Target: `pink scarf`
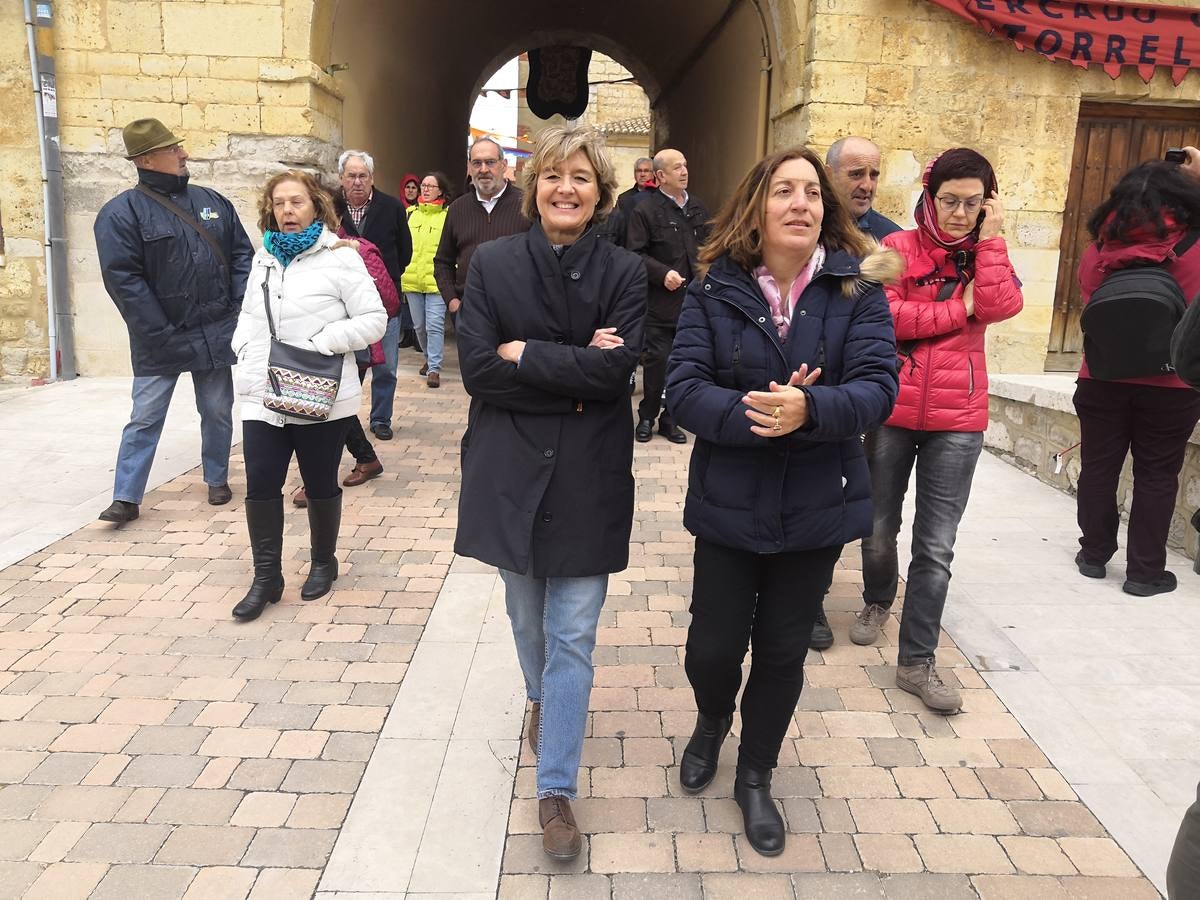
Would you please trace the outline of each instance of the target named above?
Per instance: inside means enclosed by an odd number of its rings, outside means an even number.
[[[778,283],[765,265],[761,265],[754,270],[753,274],[767,300],[780,340],[786,342],[794,309],[799,298],[825,260],[825,249],[818,243],[808,263],[791,284],[785,305]]]

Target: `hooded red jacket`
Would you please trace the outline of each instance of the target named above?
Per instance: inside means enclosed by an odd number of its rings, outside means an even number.
[[[1077,270],[1084,307],[1090,300],[1092,294],[1112,271],[1139,264],[1158,263],[1172,257],[1165,268],[1178,282],[1188,303],[1200,294],[1200,243],[1193,245],[1182,257],[1174,258],[1171,250],[1188,234],[1183,228],[1170,231],[1163,239],[1155,237],[1138,243],[1128,244],[1109,241],[1102,246],[1093,243],[1084,252]],[[1189,386],[1175,375],[1166,375],[1123,380],[1130,383],[1191,390]],[[1091,379],[1086,360],[1080,367],[1079,377]]]
[[[954,276],[952,255],[916,229],[886,235],[882,244],[899,252],[905,260],[905,271],[900,281],[885,288],[894,322],[897,341],[918,340],[910,356],[901,356],[899,397],[886,425],[920,431],[983,432],[988,427],[988,382],[986,368],[985,335],[986,325],[1014,317],[1023,307],[1022,293],[1002,236],[984,239],[975,244],[974,314],[968,319],[960,285],[947,301],[936,301],[939,284],[919,285],[917,279],[935,273]]]

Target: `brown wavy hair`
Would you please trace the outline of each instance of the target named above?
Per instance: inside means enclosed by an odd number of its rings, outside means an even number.
[[[783,163],[803,158],[812,165],[818,176],[824,211],[819,240],[829,252],[843,250],[860,259],[866,257],[873,248],[873,243],[858,227],[845,204],[833,186],[826,169],[818,156],[807,147],[795,146],[769,155],[760,161],[748,172],[715,218],[710,236],[699,252],[699,261],[704,269],[726,253],[743,269],[750,272],[762,263],[762,249],[766,204],[771,178]]]
[[[258,228],[263,233],[269,230],[278,231],[279,227],[274,215],[273,204],[273,192],[279,184],[289,180],[300,183],[306,190],[314,205],[316,213],[315,219],[322,222],[330,231],[336,232],[339,226],[339,218],[336,213],[332,195],[325,189],[314,175],[300,170],[288,170],[277,174],[268,180],[259,201],[258,207],[259,211]]]

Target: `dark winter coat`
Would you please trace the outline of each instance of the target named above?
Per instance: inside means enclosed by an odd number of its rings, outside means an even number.
[[[375,189],[360,225],[355,226],[342,194],[335,199],[336,212],[349,239],[362,237],[374,244],[379,251],[390,276],[398,286],[404,271],[412,257],[412,241],[405,208],[399,199]]]
[[[648,275],[648,324],[673,326],[678,318],[688,282],[692,280],[697,262],[698,250],[707,238],[710,230],[709,213],[699,201],[689,195],[685,208],[681,209],[675,201],[660,191],[654,191],[636,203],[630,215],[626,248],[642,256]],[[685,284],[671,292],[664,285],[665,275],[673,269],[685,279]]]
[[[887,235],[903,230],[901,226],[873,209],[869,209],[864,215],[856,221],[860,230],[868,234],[878,242],[882,242]]]
[[[232,269],[227,271],[205,239],[173,213],[135,189],[127,190],[106,203],[95,218],[94,231],[104,285],[128,327],[132,369],[136,376],[170,375],[230,366],[236,361],[230,343],[237,322],[254,250],[232,204],[215,190],[194,185],[184,185],[178,177],[140,170],[140,181],[170,198],[209,231],[223,249]]]
[[[895,341],[890,311],[881,287],[863,279],[893,277],[900,272],[895,255],[879,249],[862,262],[843,252],[833,252],[798,299],[786,344],[780,341],[767,303],[753,277],[725,256],[714,263],[705,277],[689,286],[668,367],[667,403],[676,422],[696,435],[689,473],[683,525],[694,535],[727,547],[759,553],[787,552],[839,545],[872,533],[870,482],[861,436],[886,421],[897,395]],[[748,390],[769,390],[769,381],[784,383],[802,363],[823,368],[819,382],[807,388],[809,424],[781,438],[765,438],[752,434],[742,398]],[[848,298],[842,288],[849,281],[858,291]]]
[[[634,501],[632,416],[629,403],[629,380],[641,353],[646,291],[646,273],[638,257],[597,238],[594,228],[557,258],[538,223],[529,232],[481,244],[472,256],[463,304],[458,319],[458,353],[465,386],[471,397],[468,426],[461,443],[462,478],[455,552],[510,570],[538,577],[594,575],[622,571],[627,565]],[[588,346],[596,329],[613,326],[626,343],[608,351]],[[527,341],[519,366],[501,359],[496,347],[511,340]]]

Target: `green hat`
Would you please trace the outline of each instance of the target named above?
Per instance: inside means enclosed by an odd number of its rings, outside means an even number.
[[[182,139],[176,136],[156,118],[145,118],[132,121],[123,128],[122,134],[126,150],[126,159],[132,159],[143,154],[156,150],[174,146],[182,143]]]

